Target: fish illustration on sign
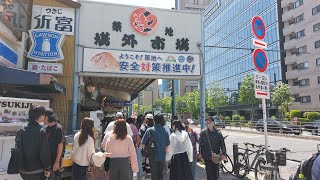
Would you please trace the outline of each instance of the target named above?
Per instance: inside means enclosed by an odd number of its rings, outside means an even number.
[[[110,53],[106,52],[101,52],[103,53],[96,54],[91,60],[95,65],[96,67],[100,68],[115,69],[119,68],[119,63]]]

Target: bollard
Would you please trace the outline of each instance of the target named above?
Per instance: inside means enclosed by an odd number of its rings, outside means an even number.
[[[239,169],[237,165],[238,165],[238,161],[237,157],[238,151],[238,143],[233,143],[233,158],[234,164],[233,162],[234,166],[234,173],[237,174],[239,173]]]

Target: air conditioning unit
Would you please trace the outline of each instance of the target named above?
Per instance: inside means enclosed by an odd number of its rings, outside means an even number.
[[[291,40],[296,38],[295,32],[291,32],[289,35],[290,39]]]
[[[292,3],[291,2],[288,6],[288,10],[294,9],[294,4]]]
[[[289,25],[290,25],[295,23],[295,19],[293,18],[289,20]]]

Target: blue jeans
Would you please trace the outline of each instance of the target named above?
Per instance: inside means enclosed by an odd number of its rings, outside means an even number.
[[[136,148],[137,160],[139,169],[138,176],[143,176],[143,169],[142,164],[143,158],[142,153],[140,148]]]
[[[88,179],[86,177],[87,166],[81,166],[75,163],[73,163],[72,172],[72,179],[77,180],[84,180]]]

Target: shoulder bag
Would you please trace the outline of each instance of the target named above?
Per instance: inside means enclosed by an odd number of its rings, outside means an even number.
[[[212,148],[209,136],[208,130],[206,130],[206,132],[207,136],[210,149],[211,153],[211,159],[213,163],[218,164],[221,162],[221,155],[213,152],[212,149]]]
[[[104,179],[105,179],[105,175],[106,177],[104,166],[100,167],[95,166],[93,162],[92,157],[94,154],[94,152],[91,156],[90,160],[90,164],[87,168],[86,172],[86,176],[87,180]]]
[[[22,145],[22,130],[20,129],[17,133],[16,139],[15,146],[14,148],[11,148],[11,157],[8,166],[7,173],[10,174],[18,174],[20,169],[22,169],[23,165]]]

